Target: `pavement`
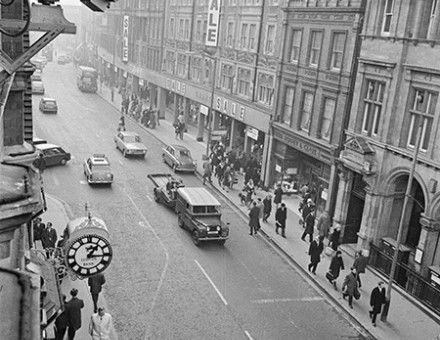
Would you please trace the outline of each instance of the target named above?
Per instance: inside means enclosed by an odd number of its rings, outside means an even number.
[[[366,273],[361,276],[362,286],[360,290],[361,298],[354,302],[354,308],[350,309],[347,302],[342,299],[340,287],[353,262],[353,249],[342,246],[345,269],[340,275],[337,290],[325,279],[325,274],[328,270],[331,258],[323,254],[317,270],[317,275],[313,275],[306,270],[309,259],[308,252],[309,243],[299,239],[303,231],[302,226],[298,223],[300,215],[297,209],[301,198],[295,195],[282,198],[288,209],[286,239],[275,233],[275,223],[273,213],[268,222],[262,225],[261,233],[287,256],[296,263],[299,269],[318,285],[325,294],[365,328],[371,335],[378,339],[435,339],[440,332],[440,327],[438,319],[426,312],[422,306],[410,298],[408,294],[399,290],[393,290],[390,309],[387,322],[381,322],[378,315],[377,327],[373,327],[369,315],[369,296],[371,291],[377,284],[379,280],[388,281],[373,269],[368,267]],[[195,127],[188,126],[188,133],[184,134],[184,140],[176,140],[172,122],[165,120],[161,120],[160,125],[153,129],[143,128],[164,144],[178,143],[187,147],[191,152],[198,165],[198,174],[202,174],[202,157],[206,150],[206,143],[197,141]],[[243,186],[243,178],[239,175],[239,182],[233,190],[225,191],[218,185],[217,180],[213,179],[212,187],[219,192],[240,211],[247,216],[248,208],[240,204],[238,193]],[[114,101],[110,101],[110,90],[104,85],[97,93],[120,110],[121,96],[115,91]],[[269,192],[258,190],[257,197],[263,198]]]

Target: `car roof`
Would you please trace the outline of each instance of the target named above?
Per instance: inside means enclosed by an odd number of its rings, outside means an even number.
[[[186,200],[186,202],[193,206],[221,206],[220,202],[208,191],[202,187],[184,187],[177,190],[182,197]]]
[[[120,132],[123,136],[139,136],[138,133],[130,131],[124,131]]]
[[[59,146],[52,144],[47,143],[45,144],[39,144],[35,145],[35,147],[41,150],[43,150],[53,148],[59,148]]]
[[[186,147],[182,145],[175,144],[171,144],[170,146],[177,150],[184,150],[188,151],[190,150]]]
[[[44,97],[40,100],[47,101],[55,101],[56,103],[56,100],[52,98],[48,97]]]
[[[91,67],[85,66],[79,66],[79,69],[83,71],[92,71],[96,72],[96,69]]]
[[[108,160],[105,156],[103,157],[97,157],[94,156],[90,157],[92,164],[97,165],[108,165],[110,164]]]

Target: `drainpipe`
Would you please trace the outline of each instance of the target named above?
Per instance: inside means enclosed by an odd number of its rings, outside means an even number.
[[[190,29],[189,46],[189,50],[190,54],[188,60],[188,69],[186,75],[186,77],[189,81],[190,79],[191,59],[192,55],[191,53],[193,50],[193,45],[194,35],[193,28],[194,30],[195,13],[195,0],[193,0],[192,3],[192,11]]]
[[[257,79],[257,71],[259,59],[259,56],[262,48],[261,47],[262,34],[264,25],[264,19],[265,5],[266,1],[264,0],[262,2],[261,14],[261,18],[259,31],[257,43],[257,51],[256,55],[255,68],[253,86],[252,96],[251,97],[253,102],[255,101],[256,91],[257,85],[256,87]]]

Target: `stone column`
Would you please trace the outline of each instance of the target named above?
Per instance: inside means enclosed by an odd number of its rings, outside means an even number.
[[[219,126],[219,114],[216,110],[212,110],[211,124],[212,130],[218,130]]]
[[[167,90],[166,90],[162,88],[158,88],[158,98],[157,100],[159,112],[159,118],[161,119],[165,119],[166,101]]]
[[[421,264],[416,264],[417,269],[424,275],[427,275],[428,271],[428,267],[432,265],[437,248],[437,241],[439,237],[440,227],[440,221],[432,219],[424,214],[422,214],[420,220],[422,227],[419,242],[416,249],[416,255],[421,252],[422,253]]]
[[[266,179],[267,176],[266,175],[267,168],[266,164],[270,162],[267,161],[269,157],[270,158],[271,145],[270,141],[270,137],[268,133],[265,133],[265,137],[264,141],[263,152],[262,162],[261,175],[260,175],[264,185],[266,185],[267,184]]]
[[[199,111],[198,114],[198,126],[197,137],[197,141],[203,141],[204,135],[205,116],[204,114],[203,114]]]
[[[184,118],[185,126],[188,127],[188,123],[190,111],[191,104],[190,103],[190,99],[185,97],[182,97],[183,101],[183,106]]]
[[[338,173],[339,179],[338,191],[336,199],[335,210],[333,216],[333,223],[335,227],[340,226],[342,235],[346,222],[347,214],[352,184],[353,178],[353,172],[345,168],[340,168]]]
[[[178,95],[175,93],[173,93],[174,105],[174,114],[172,123],[176,123],[177,122],[177,118],[179,115],[181,107],[180,109],[180,105],[179,95]]]
[[[331,166],[331,170],[329,182],[329,186],[327,194],[327,198],[325,207],[325,211],[326,211],[330,212],[332,204],[333,204],[332,200],[336,199],[335,196],[335,190],[337,189],[336,184],[337,174],[337,170],[335,165],[334,162]]]
[[[379,201],[379,197],[373,188],[375,187],[375,183],[377,176],[369,176],[364,175],[363,180],[368,184],[365,188],[366,193],[365,198],[364,207],[360,229],[358,233],[358,239],[357,248],[358,250],[365,249],[369,249],[371,240],[373,239],[378,225],[377,220],[378,211],[380,206]]]
[[[234,141],[236,137],[236,120],[232,118],[231,118],[230,135],[229,149],[232,149],[234,146]]]

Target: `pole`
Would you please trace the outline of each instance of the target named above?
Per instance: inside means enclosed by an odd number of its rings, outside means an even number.
[[[206,148],[206,157],[209,157],[209,150],[211,141],[212,123],[213,112],[214,98],[215,91],[216,73],[217,63],[217,59],[215,56],[214,61],[214,65],[212,81],[211,95],[210,106],[207,119],[208,121],[208,136]]]
[[[410,198],[415,169],[417,163],[418,153],[420,146],[423,123],[424,119],[420,119],[420,123],[417,129],[417,138],[415,148],[414,147],[413,159],[410,171],[405,195],[401,214],[399,224],[396,247],[394,251],[391,269],[390,272],[388,285],[386,293],[386,301],[383,308],[381,316],[381,321],[386,321],[388,315],[390,304],[392,287],[397,265],[399,248],[400,248],[402,235],[403,234],[404,218]]]

